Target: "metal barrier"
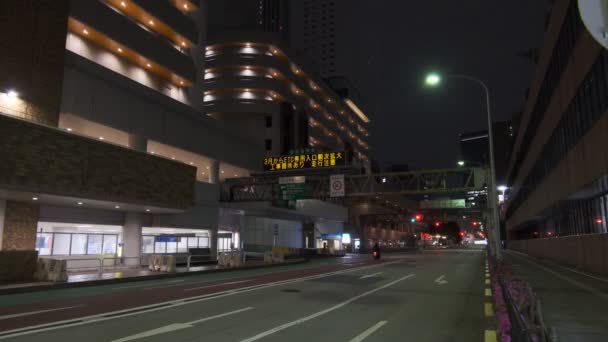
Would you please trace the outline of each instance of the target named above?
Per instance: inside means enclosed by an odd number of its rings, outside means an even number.
[[[66,262],[83,261],[93,262],[97,265],[89,267],[69,267],[68,270],[83,269],[95,269],[102,274],[107,267],[121,266],[132,267],[141,267],[147,263],[147,259],[149,255],[142,255],[138,257],[111,257],[89,258],[61,259],[68,261]],[[176,262],[181,259],[182,261],[186,263],[186,268],[189,272],[193,259],[198,258],[207,258],[200,261],[213,261],[214,259],[212,254],[206,254],[204,255],[176,255]],[[109,260],[120,261],[117,265],[115,261],[113,265],[106,265],[106,261],[111,261]],[[128,260],[137,260],[137,263],[129,264],[124,262]],[[228,254],[233,252],[224,252]]]
[[[544,342],[550,342],[545,328],[541,310],[540,302],[536,297],[528,285],[527,288],[531,297],[531,304],[526,314],[524,314],[515,302],[503,279],[498,278],[505,302],[507,306],[509,317],[511,324],[511,329],[510,333],[512,342],[535,342],[539,341]],[[529,316],[529,320],[525,318]]]
[[[205,257],[210,259],[211,261],[212,255],[208,254],[210,255],[188,255],[187,258],[187,263],[186,270],[189,271],[190,271],[191,263],[193,257]]]

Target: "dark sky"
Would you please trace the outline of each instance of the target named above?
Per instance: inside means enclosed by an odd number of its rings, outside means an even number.
[[[459,151],[458,133],[487,128],[482,88],[466,81],[448,80],[441,88],[430,90],[422,87],[424,75],[428,70],[475,75],[485,81],[492,92],[492,109],[496,120],[506,120],[522,108],[525,90],[528,86],[534,70],[533,63],[517,54],[541,44],[544,18],[548,8],[545,0],[450,0],[338,0],[341,11],[338,25],[340,62],[344,73],[358,89],[372,118],[371,129],[372,156],[383,164],[400,163],[409,164],[411,168],[434,168],[455,166]]]

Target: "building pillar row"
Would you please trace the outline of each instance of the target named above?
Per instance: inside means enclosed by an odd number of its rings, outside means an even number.
[[[220,162],[216,160],[212,160],[210,165],[209,174],[209,183],[214,184],[219,184],[220,182]]]
[[[123,258],[123,264],[128,265],[139,265],[141,256],[142,244],[141,246],[142,240],[143,214],[132,212],[127,212],[125,216],[123,232],[123,250],[122,254]]]

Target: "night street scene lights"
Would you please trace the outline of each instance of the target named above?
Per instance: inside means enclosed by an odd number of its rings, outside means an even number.
[[[436,87],[440,85],[441,81],[442,80],[440,75],[436,73],[430,73],[426,76],[425,81],[425,85],[431,87]]]
[[[494,243],[493,253],[496,258],[500,260],[501,259],[500,248],[501,250],[500,231],[499,227],[500,223],[497,204],[498,200],[496,190],[496,180],[494,150],[493,123],[491,109],[490,92],[488,87],[485,82],[476,77],[464,74],[452,74],[445,76],[452,79],[457,79],[469,81],[475,83],[483,88],[485,100],[488,132],[490,164],[489,177],[490,188],[489,195],[491,199],[488,208],[490,212]],[[438,73],[432,72],[425,77],[425,86],[436,87],[441,83],[442,77]],[[465,164],[461,165],[459,161],[458,166],[462,166]]]

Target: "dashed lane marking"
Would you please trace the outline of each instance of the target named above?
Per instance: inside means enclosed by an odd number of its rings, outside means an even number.
[[[487,302],[485,303],[484,304],[484,315],[487,317],[493,317],[494,315],[494,308],[492,303]]]
[[[494,330],[485,330],[484,335],[484,342],[497,342],[497,338],[496,331]]]

